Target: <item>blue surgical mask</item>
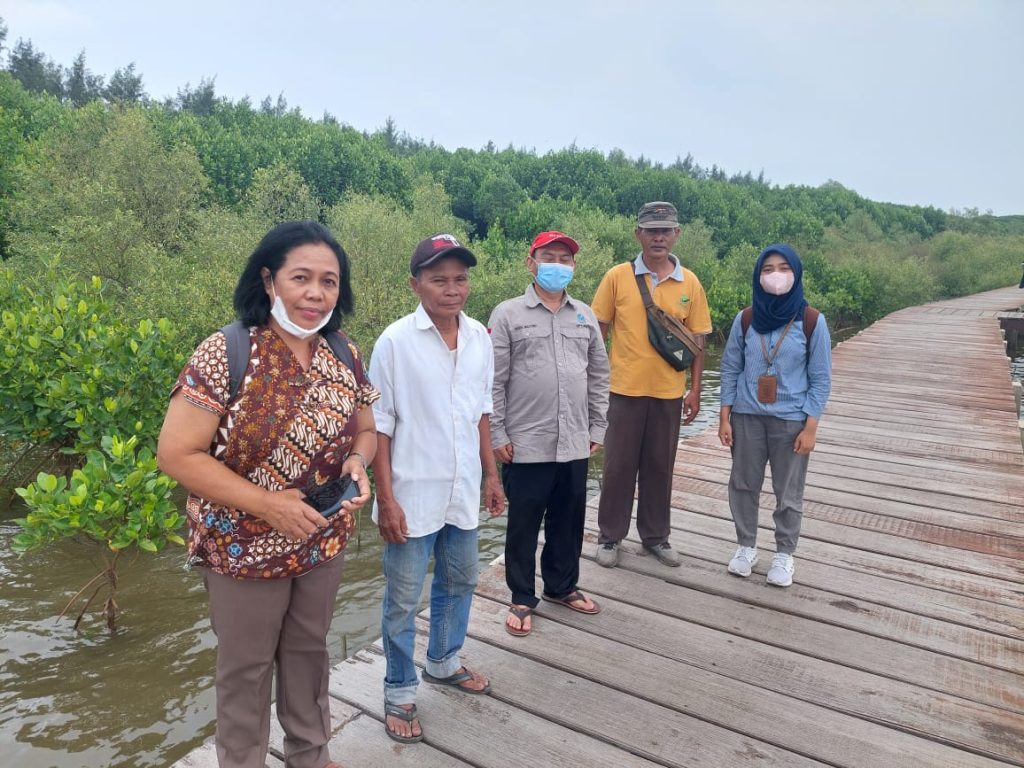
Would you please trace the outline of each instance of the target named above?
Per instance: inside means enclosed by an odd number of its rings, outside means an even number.
[[[560,292],[570,283],[574,272],[573,267],[557,263],[538,263],[538,269],[536,277],[536,281],[540,287],[547,291],[554,293]]]

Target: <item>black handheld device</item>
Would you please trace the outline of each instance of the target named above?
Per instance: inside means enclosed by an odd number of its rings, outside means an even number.
[[[345,474],[322,485],[308,487],[304,490],[305,496],[303,501],[316,509],[325,517],[329,517],[340,510],[342,502],[353,498],[359,495],[359,488],[357,483],[352,481],[350,474]]]

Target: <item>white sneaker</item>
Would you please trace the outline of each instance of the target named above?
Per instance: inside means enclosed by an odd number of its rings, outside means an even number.
[[[767,576],[767,583],[771,585],[782,587],[788,587],[793,583],[794,563],[794,559],[792,555],[783,553],[776,553],[773,558],[771,566],[768,571]]]
[[[742,577],[748,577],[751,573],[753,565],[757,562],[758,554],[756,547],[746,547],[740,546],[729,563],[728,568],[729,573]]]

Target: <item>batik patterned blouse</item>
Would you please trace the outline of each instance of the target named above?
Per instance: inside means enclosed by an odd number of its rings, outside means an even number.
[[[358,350],[350,343],[356,370],[351,370],[334,355],[325,339],[320,336],[308,371],[304,371],[288,347],[273,329],[267,326],[250,328],[251,348],[247,370],[235,399],[228,403],[229,375],[225,336],[217,331],[198,347],[182,371],[171,393],[180,391],[187,401],[221,417],[209,453],[236,473],[267,490],[300,489],[338,477],[357,433],[356,413],[380,397],[366,377]],[[354,527],[353,516],[343,510],[328,518],[329,525],[315,532],[302,542],[294,543],[259,518],[190,494],[186,506],[189,528],[187,565],[207,567],[215,572],[241,579],[283,578],[301,575],[342,552]]]

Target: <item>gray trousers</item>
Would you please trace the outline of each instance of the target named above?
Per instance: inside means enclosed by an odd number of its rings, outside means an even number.
[[[320,768],[329,762],[328,742],[331,734],[328,688],[330,667],[326,639],[343,570],[344,552],[328,562],[297,578],[257,580],[236,579],[203,569],[203,579],[208,593],[211,623],[218,640],[216,674],[217,707],[216,746],[219,768],[265,768],[270,726],[271,684],[276,664],[276,714],[285,733],[284,750],[286,768]]]
[[[635,488],[637,492],[637,532],[643,544],[653,546],[668,541],[671,530],[671,497],[674,465],[677,451],[683,398],[667,399],[625,396],[612,393],[609,400],[604,455],[603,480],[598,513],[599,543],[618,542],[626,537],[630,526]]]
[[[772,484],[776,499],[774,515],[776,547],[778,552],[792,554],[797,546],[802,518],[803,498],[809,455],[797,455],[793,449],[795,439],[805,425],[803,421],[788,421],[771,416],[740,414],[732,412],[730,420],[733,429],[732,466],[728,491],[731,514],[735,524],[737,541],[740,546],[756,547],[759,499],[764,479],[766,463],[770,463],[772,471]]]

